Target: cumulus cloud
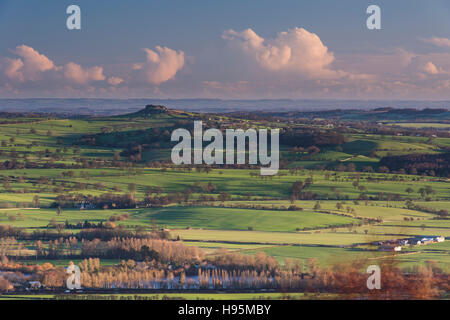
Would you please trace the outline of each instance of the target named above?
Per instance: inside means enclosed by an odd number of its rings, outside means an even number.
[[[425,72],[429,74],[438,74],[440,72],[436,66],[431,62],[427,62],[425,65],[423,65],[421,69]]]
[[[25,45],[21,45],[16,48],[15,53],[24,59],[25,64],[30,71],[39,71],[41,72],[53,69],[55,66],[53,62],[48,58],[31,47]]]
[[[183,51],[177,51],[166,47],[156,46],[154,50],[146,48],[142,49],[146,52],[146,62],[135,64],[132,69],[141,71],[149,84],[158,85],[174,78],[178,71],[182,69],[185,63],[185,56]]]
[[[295,28],[279,33],[275,39],[265,39],[255,33],[252,29],[248,29],[238,32],[231,29],[224,32],[222,36],[223,38],[236,44],[251,58],[260,66],[271,71],[277,71],[298,74],[313,78],[331,78],[346,75],[341,71],[332,70],[330,66],[334,60],[334,54],[328,50],[319,37],[303,28]]]
[[[22,82],[24,81],[24,76],[21,71],[24,65],[23,61],[20,59],[14,59],[6,58],[5,61],[4,71],[6,76],[11,79],[16,80]]]
[[[148,84],[154,85],[154,89],[161,84],[173,79],[176,75],[185,65],[185,56],[184,52],[161,46],[157,46],[152,50],[145,47],[146,60],[141,63],[111,66],[115,71],[116,75],[107,75],[102,66],[84,66],[71,60],[63,63],[57,63],[48,56],[27,45],[20,45],[10,51],[11,56],[0,57],[0,93],[7,92],[16,95],[21,94],[28,95],[39,94],[52,95],[52,93],[60,95],[85,95],[90,96],[94,95],[124,92],[128,90],[148,90]]]
[[[85,69],[78,64],[71,62],[66,64],[64,68],[64,74],[65,78],[75,83],[80,84],[86,84],[92,81],[101,81],[105,80],[105,76],[103,74],[103,68],[97,66],[90,68]]]
[[[73,62],[69,62],[63,65],[58,65],[48,57],[30,46],[24,45],[20,45],[10,52],[16,57],[10,57],[0,58],[0,83],[2,83],[3,90],[17,94],[23,90],[35,92],[48,92],[62,90],[69,92],[73,86],[93,91],[92,83],[106,80],[106,76],[103,73],[103,68],[98,66],[87,68]],[[123,79],[115,77],[110,77],[108,83],[113,86],[121,83]]]
[[[430,61],[420,66],[420,70],[428,74],[433,75],[443,74],[445,75],[450,73],[450,72],[447,71],[440,67],[438,67],[432,62]]]
[[[422,39],[423,41],[434,45],[440,47],[446,47],[450,48],[450,39],[441,37],[437,37],[433,36],[434,37]]]
[[[109,77],[111,78],[107,78],[109,79],[107,80],[110,85],[115,86],[116,86],[122,83],[123,81],[124,83],[124,79],[123,79],[119,77]]]
[[[31,47],[24,45],[19,45],[13,52],[20,58],[14,59],[6,58],[4,64],[5,73],[10,79],[22,82],[25,81],[33,81],[38,79],[40,74],[43,72],[56,69],[55,65],[49,58],[42,54],[37,51]]]

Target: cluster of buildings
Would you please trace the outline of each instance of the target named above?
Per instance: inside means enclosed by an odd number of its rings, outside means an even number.
[[[392,251],[397,252],[401,251],[403,246],[412,245],[424,245],[441,242],[445,242],[445,237],[441,236],[420,236],[412,238],[382,241],[374,243],[379,246],[378,249],[380,251]]]

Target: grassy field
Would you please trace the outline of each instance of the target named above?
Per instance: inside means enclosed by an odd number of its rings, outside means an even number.
[[[297,181],[304,181],[312,176],[314,182],[307,190],[321,198],[332,197],[338,197],[346,199],[357,199],[362,192],[352,185],[353,181],[352,175],[348,173],[339,173],[334,177],[326,179],[324,172],[316,171],[305,171],[298,175],[289,175],[288,171],[280,170],[281,175],[264,180],[260,178],[250,177],[251,170],[216,169],[209,173],[189,172],[172,169],[167,170],[155,169],[141,169],[137,172],[126,173],[118,169],[104,169],[77,169],[71,170],[73,177],[60,177],[68,170],[50,169],[39,169],[9,170],[8,174],[11,178],[10,189],[6,190],[4,186],[0,185],[0,203],[13,205],[19,203],[29,204],[37,194],[42,200],[42,205],[50,205],[52,201],[58,194],[57,187],[50,184],[39,184],[38,180],[42,177],[55,180],[57,184],[65,183],[64,191],[75,193],[97,195],[106,192],[114,192],[115,188],[121,192],[127,192],[130,184],[134,184],[136,188],[134,195],[141,198],[149,187],[161,187],[166,193],[181,192],[189,188],[193,193],[193,197],[198,196],[198,191],[192,187],[196,184],[202,184],[213,183],[216,187],[216,194],[222,192],[230,193],[233,198],[248,196],[276,199],[289,197],[292,184]],[[388,193],[406,197],[412,197],[420,200],[421,196],[419,190],[428,186],[432,187],[434,192],[431,196],[433,201],[445,201],[450,199],[450,189],[447,181],[440,179],[418,178],[406,175],[400,176],[397,181],[385,180],[388,176],[381,174],[363,174],[359,178],[359,185],[365,188],[365,194],[370,197],[375,197],[382,193]],[[412,188],[412,193],[407,193],[406,188]],[[83,188],[78,188],[79,184],[84,184]],[[23,178],[23,182],[18,182],[19,178]],[[24,193],[24,188],[28,188],[28,192]]]
[[[356,219],[308,211],[287,211],[265,210],[235,209],[211,207],[171,207],[156,209],[88,210],[64,210],[58,217],[56,209],[16,209],[0,212],[0,223],[9,224],[17,227],[30,228],[45,228],[51,220],[61,223],[67,221],[72,224],[85,221],[96,222],[104,221],[113,215],[118,215],[126,213],[130,214],[130,219],[118,223],[127,226],[141,225],[149,227],[155,222],[167,228],[176,228],[189,227],[207,229],[238,230],[247,230],[251,226],[254,230],[267,231],[279,231],[294,232],[298,228],[319,228],[342,225],[358,221]],[[18,217],[12,221],[10,217]]]
[[[168,230],[172,239],[179,239],[188,245],[201,248],[209,258],[229,252],[253,255],[261,251],[283,263],[288,259],[297,259],[305,263],[314,257],[322,267],[359,260],[375,262],[390,258],[407,270],[433,262],[447,272],[450,268],[450,241],[423,246],[408,246],[395,255],[378,251],[372,242],[438,234],[450,239],[450,220],[438,216],[438,211],[450,209],[450,181],[445,177],[391,173],[377,173],[380,159],[385,156],[416,154],[443,154],[450,146],[450,137],[431,137],[421,129],[445,130],[450,127],[449,123],[388,123],[386,127],[399,126],[421,132],[407,136],[366,132],[360,125],[342,130],[345,140],[338,146],[321,146],[315,154],[286,145],[281,146],[281,158],[285,167],[274,177],[260,177],[256,168],[213,168],[207,173],[194,169],[168,168],[154,162],[170,160],[170,131],[182,121],[190,121],[201,116],[187,113],[173,113],[148,117],[132,115],[106,118],[67,119],[41,117],[20,119],[19,123],[0,124],[0,225],[11,225],[31,232],[37,230],[55,230],[54,224],[76,224],[81,222],[104,223],[114,215],[130,215],[127,219],[115,222],[115,226],[135,230],[138,226],[148,230],[156,227]],[[139,202],[149,195],[166,196],[190,193],[190,199],[156,207],[134,206],[128,209],[96,208],[89,211],[63,207],[60,215],[55,201],[59,195],[69,196],[82,195],[98,196],[105,194],[130,195]],[[296,125],[300,128],[328,130],[326,124],[301,124],[240,120],[209,114],[206,121],[260,127],[274,126],[285,128]],[[220,294],[171,294],[166,296],[190,299],[281,299],[281,294]],[[310,181],[301,190],[307,200],[292,199],[293,183]],[[2,295],[0,299],[46,299],[54,296],[14,296]],[[142,149],[139,160],[133,159],[129,147],[138,144]],[[71,259],[56,258],[49,262],[56,266],[66,266]],[[120,263],[120,259],[104,259],[101,265],[108,266]],[[47,261],[27,259],[24,264],[42,264]],[[407,198],[417,206],[415,210],[407,208]],[[34,251],[35,244],[25,241],[23,245]],[[229,194],[229,201],[220,201],[219,195]],[[302,299],[310,297],[296,293],[293,298]],[[62,230],[75,235],[80,229]],[[339,165],[348,166],[347,171],[338,170]],[[197,201],[203,196],[213,200]],[[206,189],[207,184],[214,186],[210,191]]]
[[[427,123],[415,122],[413,123],[399,123],[391,124],[397,126],[411,128],[434,128],[445,129],[450,128],[450,124],[446,123],[433,123],[431,122]]]
[[[385,235],[367,235],[363,233],[355,233],[347,231],[335,232],[324,232],[318,231],[291,233],[281,232],[242,231],[210,230],[200,230],[196,229],[186,230],[173,230],[171,234],[178,235],[184,240],[216,241],[220,242],[252,244],[283,244],[306,245],[341,246],[350,246],[359,243],[366,243],[378,240],[389,239],[394,237]]]
[[[225,208],[203,207],[169,207],[169,208],[146,211],[142,210],[132,215],[129,223],[149,224],[152,219],[156,219],[157,223],[168,228],[176,228],[187,227],[207,229],[226,230],[247,230],[250,228],[256,231],[275,231],[294,232],[297,228],[301,229],[308,228],[321,228],[346,224],[356,222],[356,219],[325,214],[309,211],[288,211],[260,210]]]

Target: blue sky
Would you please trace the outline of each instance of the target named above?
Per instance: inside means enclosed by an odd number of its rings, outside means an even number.
[[[447,41],[450,37],[450,1],[442,0],[425,1],[415,0],[380,1],[345,0],[337,1],[297,1],[252,0],[242,1],[180,0],[144,1],[140,0],[46,1],[0,0],[0,97],[149,97],[173,98],[192,97],[245,98],[372,98],[380,97],[405,99],[450,99],[450,46]],[[82,11],[82,30],[70,31],[66,28],[66,7],[72,4],[79,5]],[[365,9],[371,4],[380,5],[382,30],[367,30]]]

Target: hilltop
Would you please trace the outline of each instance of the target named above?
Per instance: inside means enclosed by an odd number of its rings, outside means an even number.
[[[147,118],[152,117],[156,115],[168,114],[172,112],[167,107],[163,105],[156,105],[148,104],[150,105],[146,105],[144,109],[139,110],[135,112],[119,115],[115,117],[139,118]]]
[[[163,105],[159,105],[147,104],[144,109],[139,110],[135,112],[118,115],[112,118],[129,118],[127,119],[136,118],[145,119],[160,118],[164,118],[168,119],[173,118],[188,117],[196,115],[189,112],[185,112],[180,110],[170,109]]]
[[[160,105],[153,105],[149,104],[151,105],[146,105],[144,109],[137,112],[136,114],[145,115],[159,114],[164,113],[168,113],[169,111],[169,110],[166,106]]]

